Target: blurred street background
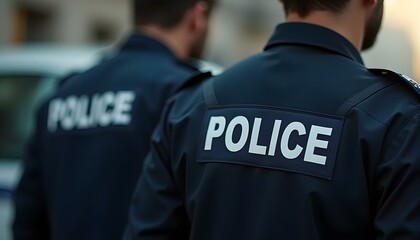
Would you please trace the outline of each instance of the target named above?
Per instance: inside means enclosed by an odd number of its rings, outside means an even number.
[[[56,80],[64,74],[74,70],[81,70],[94,64],[99,58],[97,51],[107,46],[116,46],[131,30],[131,0],[0,0],[0,240],[10,240],[10,221],[13,215],[10,198],[11,192],[18,179],[20,170],[19,165],[23,152],[25,142],[31,130],[34,110],[45,94],[51,91]],[[213,17],[214,23],[205,58],[220,65],[227,67],[244,58],[261,50],[277,24],[284,21],[282,7],[277,0],[221,0],[218,8]],[[419,0],[385,0],[386,10],[384,24],[376,46],[371,50],[363,54],[367,66],[373,68],[387,68],[410,76],[420,81],[420,29]]]
[[[61,44],[81,45],[103,43],[116,43],[130,31],[131,15],[130,0],[0,0],[0,47],[15,46],[37,42]],[[277,0],[266,0],[262,1],[248,0],[221,0],[218,10],[214,16],[216,22],[207,52],[207,58],[224,66],[228,66],[247,56],[260,50],[272,32],[274,26],[284,20],[281,6]],[[366,62],[369,67],[381,67],[390,68],[414,77],[416,79],[420,79],[420,31],[419,20],[420,0],[385,0],[386,8],[385,24],[377,46],[369,52],[364,54]]]

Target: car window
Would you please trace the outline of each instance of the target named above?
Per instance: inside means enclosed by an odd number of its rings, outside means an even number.
[[[14,75],[4,76],[0,76],[0,160],[11,159],[20,159],[22,158],[26,141],[31,133],[34,125],[34,116],[40,103],[52,90],[54,86],[54,79],[38,76],[12,76]]]

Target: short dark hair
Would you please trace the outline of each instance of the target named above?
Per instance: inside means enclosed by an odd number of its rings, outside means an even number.
[[[134,8],[134,23],[136,26],[140,25],[155,24],[163,28],[171,28],[175,26],[180,23],[187,10],[193,7],[197,3],[201,1],[207,3],[211,9],[212,8],[216,0],[133,0]]]
[[[284,7],[286,12],[286,14],[293,12],[297,13],[302,17],[309,15],[311,11],[316,10],[324,10],[336,12],[339,12],[345,8],[347,4],[350,0],[283,0]]]

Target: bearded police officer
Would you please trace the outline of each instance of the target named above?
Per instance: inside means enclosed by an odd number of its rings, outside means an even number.
[[[126,222],[130,199],[143,164],[143,160],[149,149],[149,142],[152,131],[157,123],[166,99],[197,70],[194,66],[184,63],[192,57],[199,57],[203,49],[209,22],[209,15],[214,0],[182,0],[178,1],[148,0],[134,0],[136,30],[122,45],[118,53],[86,72],[67,79],[55,94],[40,110],[37,116],[37,127],[26,156],[23,176],[15,194],[16,216],[13,228],[15,239],[55,239],[59,240],[72,239],[121,239]]]
[[[372,46],[380,28],[383,12],[383,0],[283,0],[288,22],[278,26],[263,52],[240,63],[196,88],[187,88],[171,100],[154,136],[151,152],[146,160],[141,179],[132,204],[127,239],[218,239],[420,239],[420,134],[420,88],[414,81],[388,70],[366,69],[358,52]]]

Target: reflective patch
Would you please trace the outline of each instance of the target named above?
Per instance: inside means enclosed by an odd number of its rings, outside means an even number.
[[[309,175],[328,179],[332,179],[335,162],[344,120],[343,118],[316,114],[293,110],[286,110],[282,109],[240,106],[242,107],[218,108],[210,108],[205,115],[198,151],[197,162],[204,163],[228,163],[281,170]]]
[[[407,81],[408,81],[409,84],[413,86],[416,91],[420,94],[420,84],[411,78],[406,75],[401,74],[402,77]]]

